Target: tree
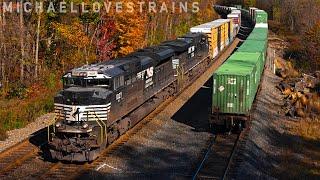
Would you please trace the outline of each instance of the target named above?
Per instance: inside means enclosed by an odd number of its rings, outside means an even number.
[[[99,55],[99,57],[98,57],[100,61],[109,60],[113,57],[113,51],[115,48],[116,47],[115,42],[114,36],[115,36],[116,27],[114,19],[110,18],[111,17],[104,16],[101,21],[99,27],[98,25],[97,42],[97,48]]]
[[[24,78],[24,72],[25,56],[25,44],[24,40],[25,36],[24,21],[23,10],[23,4],[22,6],[23,1],[21,0],[20,3],[21,3],[19,8],[20,10],[19,15],[20,19],[19,17],[20,33],[20,47],[21,51],[20,68],[20,81],[23,82]]]
[[[1,42],[0,47],[0,55],[1,53],[0,60],[0,67],[1,71],[0,74],[0,82],[4,80],[5,76],[5,68],[6,52],[6,46],[4,33],[5,29],[5,15],[4,11],[0,11],[0,42]],[[0,4],[4,3],[2,2],[4,1],[0,1]]]
[[[39,12],[37,20],[36,41],[36,48],[35,52],[36,50],[35,54],[36,52],[35,59],[35,78],[38,78],[38,74],[39,60],[39,49],[40,33],[41,17],[41,13]]]
[[[306,32],[304,41],[304,45],[307,58],[305,58],[311,60],[310,64],[312,64],[312,70],[319,70],[320,68],[320,50],[319,52],[320,44],[320,19],[315,25]]]
[[[145,36],[146,30],[146,17],[147,17],[145,13],[140,13],[138,10],[131,12],[124,11],[120,13],[115,13],[114,19],[115,19],[116,30],[116,34],[117,42],[116,40],[117,49],[115,56],[122,56],[130,53],[137,49],[144,47],[146,44]],[[123,3],[128,3],[131,1],[127,0],[124,0]]]
[[[90,43],[90,39],[83,30],[83,28],[79,20],[75,18],[71,24],[55,23],[51,24],[56,31],[58,38],[62,40],[57,47],[56,51],[57,55],[61,57],[60,62],[59,62],[62,66],[64,70],[67,69],[86,63],[84,50]]]
[[[247,7],[256,7],[256,0],[244,0],[244,6]]]

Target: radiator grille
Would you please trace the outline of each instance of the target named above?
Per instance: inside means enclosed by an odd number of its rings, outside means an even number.
[[[100,105],[80,106],[76,106],[60,104],[55,104],[55,112],[56,116],[59,120],[78,121],[93,121],[100,120],[107,121],[110,113],[111,103],[108,104],[104,105]]]

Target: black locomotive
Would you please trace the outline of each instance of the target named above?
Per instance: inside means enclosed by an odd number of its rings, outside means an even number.
[[[208,38],[205,34],[199,33],[191,33],[172,41],[166,41],[157,46],[150,47],[139,50],[125,57],[90,65],[86,65],[72,70],[64,75],[63,79],[64,87],[62,91],[58,93],[54,100],[55,104],[56,122],[49,142],[50,152],[53,159],[72,161],[92,161],[97,158],[101,150],[103,149],[135,125],[168,97],[172,95],[191,82],[192,79],[203,72],[205,68],[193,68],[205,59],[208,65],[212,60],[208,58],[209,50]],[[184,79],[186,83],[178,83],[179,79]]]

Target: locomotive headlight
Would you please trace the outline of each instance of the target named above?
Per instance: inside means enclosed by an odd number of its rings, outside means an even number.
[[[56,129],[57,128],[61,127],[61,123],[59,122],[57,123],[56,123],[55,127],[56,125]]]
[[[86,123],[85,123],[82,125],[83,129],[89,128],[87,127],[90,126]]]
[[[87,72],[81,72],[80,75],[82,77],[86,77],[87,76]]]

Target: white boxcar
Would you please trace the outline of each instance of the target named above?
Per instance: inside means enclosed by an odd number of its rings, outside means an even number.
[[[231,34],[230,36],[229,26],[233,27],[232,21],[229,19],[221,19],[203,24],[190,28],[190,32],[195,33],[204,33],[208,35],[209,46],[210,52],[210,56],[212,59],[216,57],[219,53],[219,52],[223,50],[225,46],[227,46],[230,42]]]
[[[236,36],[236,35],[239,31],[240,27],[240,23],[239,14],[228,14],[227,18],[232,20],[233,24],[233,29],[232,31],[233,37]]]
[[[241,10],[233,10],[232,9],[231,14],[237,14],[238,16],[238,23],[240,29],[241,23]]]

